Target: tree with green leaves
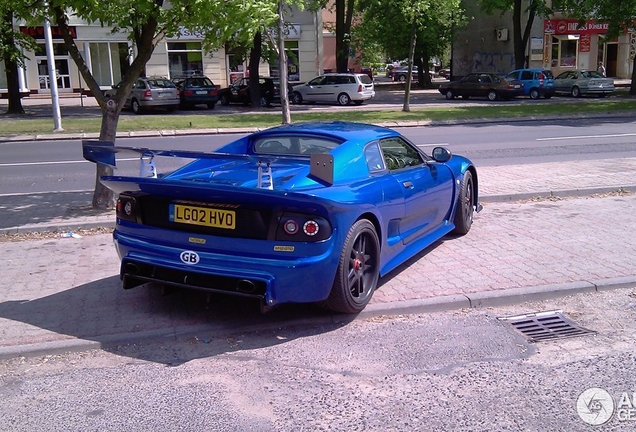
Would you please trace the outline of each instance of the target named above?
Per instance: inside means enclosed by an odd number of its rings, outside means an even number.
[[[480,5],[483,11],[489,14],[494,14],[496,11],[502,14],[512,11],[513,37],[513,48],[515,64],[515,68],[524,68],[525,59],[525,55],[531,35],[532,26],[536,17],[549,17],[552,11],[545,0],[480,0]]]
[[[445,52],[450,42],[453,24],[462,19],[463,15],[459,0],[420,0],[415,2],[407,0],[360,0],[359,6],[362,11],[362,20],[355,28],[355,41],[361,43],[357,47],[364,51],[367,47],[380,46],[390,58],[409,59],[410,68],[407,77],[404,110],[409,111],[408,100],[412,66],[418,66],[418,82],[420,87],[430,86],[429,62],[432,57],[439,56]]]
[[[5,70],[3,71],[7,76],[8,104],[7,114],[25,114],[21,102],[18,74],[18,68],[24,66],[24,57],[23,50],[34,50],[36,46],[35,40],[31,37],[15,30],[14,25],[14,19],[19,17],[14,10],[20,10],[19,3],[21,3],[17,0],[14,2],[2,2],[0,5],[0,59],[4,61]]]
[[[608,23],[609,27],[606,37],[611,40],[622,34],[627,30],[635,27],[636,17],[636,0],[554,0],[553,6],[560,9],[572,18],[578,18],[582,23],[587,20],[594,19],[598,21]],[[629,94],[636,95],[636,56],[633,51],[630,56],[632,63],[632,67],[631,84]]]
[[[101,2],[97,0],[51,0],[39,5],[39,18],[50,17],[60,29],[66,46],[82,77],[102,110],[102,122],[99,139],[103,141],[114,142],[119,118],[123,105],[137,78],[141,75],[157,44],[165,38],[179,35],[182,27],[195,31],[205,30],[204,47],[209,50],[219,48],[227,41],[248,33],[242,30],[248,28],[257,30],[264,16],[270,17],[276,12],[272,8],[272,1],[248,0],[202,0],[195,2],[188,0],[172,0],[168,3],[163,0],[120,0],[116,2]],[[112,99],[106,98],[88,67],[69,30],[69,14],[90,23],[100,23],[117,31],[128,33],[135,46],[132,62],[122,77],[119,88]],[[94,208],[112,208],[114,204],[114,193],[100,183],[101,176],[112,175],[112,168],[97,164],[95,188],[92,203]]]

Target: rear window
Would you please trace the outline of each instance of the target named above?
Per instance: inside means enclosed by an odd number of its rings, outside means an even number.
[[[372,84],[373,82],[373,80],[367,75],[360,75],[359,77],[361,82],[364,84]]]
[[[189,80],[189,85],[195,87],[199,87],[214,86],[213,82],[208,78],[207,77],[204,77],[200,78],[193,78]]]
[[[318,153],[326,153],[340,145],[340,141],[322,137],[304,136],[269,136],[254,141],[254,153],[261,154],[278,154],[301,155],[306,155]]]
[[[175,88],[176,86],[173,82],[166,79],[148,79],[147,82],[150,88]]]
[[[545,78],[549,79],[553,79],[554,77],[554,76],[551,70],[543,70],[542,72],[545,77]]]

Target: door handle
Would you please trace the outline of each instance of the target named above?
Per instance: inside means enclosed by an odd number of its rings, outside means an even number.
[[[414,187],[413,183],[410,181],[404,181],[403,184],[404,187],[409,189],[413,189]]]

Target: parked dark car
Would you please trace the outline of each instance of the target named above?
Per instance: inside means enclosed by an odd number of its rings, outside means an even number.
[[[441,84],[438,91],[449,100],[460,96],[465,99],[472,97],[486,97],[492,101],[499,99],[508,100],[523,94],[523,84],[517,80],[509,81],[502,77],[492,73],[471,73],[459,80]]]
[[[218,95],[220,103],[225,106],[231,103],[240,103],[248,106],[251,102],[251,98],[248,77],[244,77],[231,84],[229,87],[219,90]],[[259,77],[260,93],[260,106],[270,106],[272,103],[280,101],[280,83],[277,78],[267,77]]]
[[[441,69],[439,72],[439,76],[444,78],[448,80],[450,80],[451,72],[450,74],[450,69],[446,68],[445,69]]]
[[[218,100],[218,90],[216,85],[206,76],[192,76],[188,77],[172,79],[173,81],[180,91],[180,108],[190,108],[196,105],[202,104],[207,106],[209,109],[213,109]]]
[[[555,94],[555,83],[553,74],[550,70],[540,69],[519,69],[509,72],[505,77],[510,80],[517,80],[523,83],[524,87],[523,94],[533,99],[537,99],[541,97],[550,98]]]
[[[391,72],[391,76],[392,81],[402,82],[406,82],[408,75],[408,65],[403,67],[394,68]],[[418,81],[418,68],[414,65],[412,72],[412,81]]]

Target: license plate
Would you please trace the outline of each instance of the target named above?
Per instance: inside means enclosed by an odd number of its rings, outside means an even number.
[[[232,211],[210,208],[189,206],[177,204],[171,204],[169,207],[169,220],[173,222],[225,229],[235,229],[236,213]]]
[[[205,90],[200,90],[195,92],[197,93],[195,94],[203,95],[207,94],[207,91]]]

